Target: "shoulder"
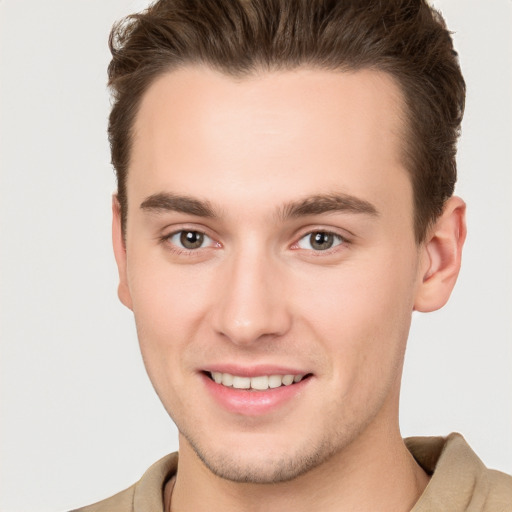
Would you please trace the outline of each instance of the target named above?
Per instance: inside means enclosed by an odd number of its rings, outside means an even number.
[[[177,469],[178,457],[178,453],[173,453],[161,459],[150,467],[144,474],[140,480],[130,487],[106,499],[90,505],[71,511],[72,512],[133,512],[137,510],[150,510],[153,512],[163,512],[163,490],[167,481],[175,475]]]
[[[136,483],[130,487],[106,499],[91,505],[76,509],[70,512],[128,512],[133,510],[133,499]]]
[[[418,438],[410,438],[406,440],[407,446],[418,463],[427,473],[431,475],[431,479],[419,501],[413,509],[413,512],[425,512],[435,510],[441,512],[456,512],[470,510],[482,512],[512,512],[512,477],[498,471],[488,469],[473,451],[460,434],[453,433],[446,437]]]
[[[488,483],[488,489],[487,498],[485,504],[487,508],[483,510],[506,512],[512,510],[512,476],[506,474],[499,471],[487,469],[486,476]]]

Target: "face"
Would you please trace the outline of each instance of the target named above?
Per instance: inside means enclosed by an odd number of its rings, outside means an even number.
[[[377,439],[396,426],[401,367],[415,297],[420,281],[420,251],[414,240],[412,187],[401,160],[401,95],[390,77],[372,70],[349,73],[312,70],[266,73],[239,81],[205,68],[189,67],[161,76],[146,93],[137,116],[127,187],[128,207],[125,249],[115,223],[115,241],[121,279],[120,298],[134,313],[144,362],[155,389],[180,431],[180,450],[199,458],[216,474],[235,481],[272,482],[291,479],[346,452],[363,438]]]

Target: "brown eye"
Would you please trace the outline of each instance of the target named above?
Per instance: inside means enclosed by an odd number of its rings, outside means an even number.
[[[188,250],[192,250],[202,248],[206,243],[210,243],[212,242],[210,238],[202,232],[190,230],[184,230],[176,232],[166,239],[179,248]]]
[[[180,235],[180,242],[183,247],[187,249],[196,249],[201,247],[204,241],[204,234],[196,231],[182,231]]]
[[[298,245],[301,249],[307,249],[317,251],[324,251],[341,244],[344,241],[342,237],[333,233],[322,231],[317,231],[308,234],[299,240]]]
[[[312,248],[316,250],[324,250],[328,249],[332,247],[334,242],[334,238],[332,234],[328,233],[318,232],[320,233],[312,233],[310,236],[310,243]]]

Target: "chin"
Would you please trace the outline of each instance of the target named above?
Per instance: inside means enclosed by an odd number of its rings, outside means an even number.
[[[293,453],[274,450],[269,446],[267,450],[245,451],[232,449],[225,452],[202,449],[188,439],[189,443],[196,454],[210,472],[219,477],[236,483],[269,484],[291,481],[320,465],[332,456],[335,452],[333,445],[327,444],[320,446],[311,444]]]

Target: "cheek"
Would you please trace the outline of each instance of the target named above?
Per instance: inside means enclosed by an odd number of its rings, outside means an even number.
[[[386,372],[390,375],[401,364],[409,329],[413,303],[414,271],[409,260],[397,257],[393,254],[382,253],[371,260],[346,265],[330,271],[328,276],[318,276],[310,281],[308,286],[303,289],[301,296],[309,328],[315,330],[328,352],[332,354],[332,371],[336,373],[338,378],[357,381],[383,378]],[[318,287],[318,282],[324,282],[321,293]],[[299,296],[298,290],[295,296]]]
[[[190,342],[196,337],[205,308],[206,282],[200,272],[190,273],[186,268],[174,267],[165,262],[146,259],[141,265],[134,256],[128,267],[129,284],[140,347],[146,368],[155,388],[165,388],[173,382],[179,382],[180,373],[188,370],[186,363],[187,353],[193,346]],[[169,368],[173,368],[173,372],[169,372]]]
[[[127,265],[129,286],[135,315],[137,319],[156,335],[161,334],[167,337],[183,329],[199,315],[207,293],[208,282],[206,268],[200,266],[180,265],[170,264],[158,249],[145,251],[141,249],[139,252],[133,251]]]

